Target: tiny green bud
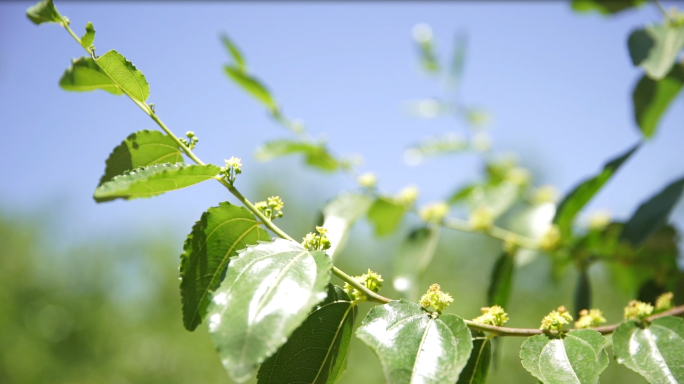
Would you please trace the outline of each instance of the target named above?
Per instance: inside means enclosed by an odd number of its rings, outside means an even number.
[[[472,320],[478,323],[496,326],[503,326],[509,319],[508,315],[503,308],[497,305],[490,307],[482,307],[481,309],[482,315]]]
[[[187,137],[190,138],[194,137],[195,135],[193,131],[187,131],[186,134]]]
[[[408,186],[402,190],[396,195],[395,199],[398,203],[408,207],[412,206],[418,198],[419,192],[418,188],[415,186]]]
[[[440,201],[438,202],[428,203],[419,210],[419,215],[423,221],[427,222],[440,223],[449,212],[449,206],[444,202]]]
[[[488,230],[492,226],[494,219],[492,212],[486,207],[482,206],[472,211],[469,217],[469,223],[472,228],[477,231],[484,231]]]
[[[559,228],[555,223],[549,228],[539,241],[540,248],[545,251],[551,251],[556,249],[560,244],[561,240],[561,236]]]
[[[328,233],[328,230],[326,228],[318,226],[316,226],[316,229],[319,234],[324,235]]]
[[[436,312],[441,313],[450,303],[454,301],[452,297],[448,293],[442,292],[439,284],[432,284],[426,293],[422,296],[420,300],[420,304],[423,308],[427,309],[432,306]]]
[[[377,293],[381,289],[383,281],[384,281],[380,275],[374,272],[370,269],[368,269],[368,272],[361,275],[352,277],[362,285],[372,291]],[[365,295],[363,293],[352,286],[349,283],[345,282],[343,290],[348,293],[353,300],[365,299]]]
[[[227,168],[231,168],[237,171],[241,169],[242,165],[241,160],[240,158],[232,157],[229,159],[225,160],[226,166]]]
[[[631,300],[628,304],[624,309],[624,318],[627,320],[642,320],[653,313],[654,308],[651,304],[642,302],[637,300]]]
[[[303,247],[310,250],[326,250],[330,248],[331,244],[328,238],[325,234],[327,233],[327,229],[317,226],[316,229],[319,234],[311,233],[307,234],[304,238],[302,244]]]
[[[574,327],[577,329],[583,329],[587,328],[596,327],[607,321],[602,315],[602,311],[598,309],[592,309],[588,310],[584,309],[579,312],[580,318],[575,322]]]
[[[377,183],[377,178],[375,174],[371,172],[368,172],[361,175],[357,178],[357,182],[361,187],[370,189],[375,187]]]
[[[539,205],[550,202],[551,203],[555,203],[558,199],[559,194],[557,189],[551,185],[545,185],[538,188],[533,192],[532,197],[532,203]]]
[[[546,316],[542,320],[541,324],[540,329],[544,331],[553,331],[560,332],[564,324],[569,324],[573,319],[564,306],[560,306],[557,310],[552,311]]]
[[[655,307],[655,312],[660,312],[668,310],[672,308],[673,306],[673,296],[674,296],[672,292],[662,293],[656,300]]]

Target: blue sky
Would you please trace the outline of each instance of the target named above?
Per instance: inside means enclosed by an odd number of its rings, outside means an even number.
[[[402,162],[405,147],[427,136],[449,131],[465,131],[464,125],[450,117],[424,120],[409,116],[402,108],[407,100],[441,95],[440,83],[420,72],[410,29],[419,22],[432,25],[441,59],[449,59],[454,33],[462,30],[470,36],[462,93],[466,102],[486,108],[495,116],[490,131],[496,149],[518,151],[522,164],[538,172],[540,184],[553,184],[563,193],[599,170],[605,161],[626,150],[640,138],[632,117],[631,90],[642,72],[631,65],[625,42],[631,29],[661,19],[655,7],[648,6],[610,18],[575,14],[566,2],[378,2],[374,3],[348,2],[247,3],[239,2],[57,2],[58,9],[72,20],[72,27],[80,33],[88,20],[95,24],[97,53],[116,48],[145,73],[158,114],[178,135],[192,129],[201,138],[197,152],[205,161],[222,164],[224,157],[241,156],[246,167],[240,182],[248,197],[255,181],[265,176],[277,184],[291,183],[279,171],[294,167],[302,199],[316,191],[315,207],[338,190],[354,187],[344,176],[329,176],[302,169],[298,158],[260,165],[252,156],[256,147],[266,140],[289,136],[267,117],[262,107],[228,81],[221,68],[228,60],[218,38],[220,32],[227,32],[244,52],[251,70],[268,85],[289,116],[303,119],[313,135],[326,135],[330,146],[337,154],[361,153],[367,160],[361,169],[377,172],[382,189],[393,192],[412,182],[420,186],[422,202],[443,198],[458,185],[478,178],[477,159],[468,155],[449,157],[411,168]],[[127,99],[102,92],[72,93],[62,91],[56,83],[72,58],[84,55],[82,49],[57,25],[32,25],[23,14],[30,2],[0,3],[0,121],[6,158],[1,164],[0,208],[12,212],[50,212],[56,233],[72,241],[92,234],[136,232],[152,226],[185,233],[206,208],[229,198],[216,182],[152,199],[96,205],[91,197],[110,151],[131,132],[154,128],[153,122]],[[640,202],[683,174],[684,111],[681,94],[663,119],[658,132],[588,206],[586,210],[607,209],[620,219],[629,215]],[[681,229],[684,222],[682,203],[674,216]]]

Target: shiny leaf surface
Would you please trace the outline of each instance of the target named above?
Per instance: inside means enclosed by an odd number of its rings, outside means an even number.
[[[379,236],[389,235],[397,229],[403,218],[406,211],[405,207],[396,202],[390,198],[380,197],[375,200],[368,212],[368,218],[375,228],[375,234]]]
[[[684,25],[678,27],[672,23],[667,23],[658,25],[650,25],[642,29],[635,30],[630,35],[628,41],[628,45],[631,58],[634,65],[642,67],[650,78],[657,80],[661,79],[668,74],[684,45]]]
[[[71,66],[65,71],[60,80],[59,84],[62,89],[69,91],[78,91],[76,92],[92,91],[100,89],[116,95],[123,95],[124,93],[120,87],[110,79],[107,75],[95,62],[91,57],[81,57],[73,62]]]
[[[37,25],[48,22],[52,22],[61,23],[62,21],[61,16],[54,5],[52,0],[43,0],[28,8],[26,12],[27,17],[35,24]]]
[[[487,293],[487,303],[489,306],[498,305],[505,308],[511,293],[515,271],[515,255],[508,254],[507,252],[502,252],[495,264],[491,274],[490,282]]]
[[[402,244],[400,251],[396,256],[394,260],[393,286],[398,291],[404,294],[411,301],[418,301],[420,293],[419,285],[419,281],[425,270],[430,263],[434,255],[438,243],[439,235],[439,228],[434,225],[427,225],[411,231]]]
[[[269,161],[276,158],[292,154],[300,154],[304,155],[307,164],[325,171],[332,172],[339,169],[340,164],[328,151],[325,145],[316,143],[304,142],[285,139],[281,139],[267,142],[258,148],[256,154],[256,158],[261,161]]]
[[[473,348],[467,364],[461,373],[458,380],[457,384],[484,384],[487,378],[492,357],[492,339],[488,339],[485,333],[476,331],[471,331],[472,335]]]
[[[149,96],[149,85],[145,77],[141,71],[136,68],[134,64],[129,61],[122,55],[118,52],[114,50],[110,50],[96,60],[102,70],[106,72],[120,89],[133,99],[141,103],[145,102]]]
[[[679,93],[684,83],[684,63],[680,63],[673,66],[669,73],[665,77],[660,80],[654,80],[645,75],[640,79],[633,92],[634,117],[644,137],[651,137],[655,132],[662,116]]]
[[[328,202],[322,211],[324,219],[322,226],[328,230],[327,236],[331,243],[331,248],[326,251],[333,258],[341,251],[346,243],[350,229],[357,219],[365,215],[373,202],[372,198],[366,195],[355,193],[343,192]]]

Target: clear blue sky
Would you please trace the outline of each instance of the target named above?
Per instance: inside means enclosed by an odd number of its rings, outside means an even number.
[[[249,196],[251,183],[264,171],[280,184],[278,169],[300,165],[297,159],[259,165],[253,158],[254,149],[263,141],[289,135],[266,117],[262,107],[227,80],[221,69],[228,58],[217,37],[222,30],[232,37],[245,53],[251,70],[268,85],[288,115],[304,119],[313,135],[325,134],[335,153],[360,153],[367,159],[363,169],[378,172],[382,188],[391,192],[413,182],[423,190],[422,202],[445,197],[454,187],[477,177],[476,161],[470,156],[457,156],[410,168],[402,163],[403,148],[427,135],[466,129],[453,119],[422,120],[407,115],[401,107],[406,100],[440,95],[439,84],[419,71],[410,29],[419,21],[432,25],[441,58],[449,57],[455,31],[466,31],[470,38],[463,89],[466,101],[486,108],[495,115],[491,131],[497,149],[518,151],[523,164],[539,172],[539,183],[551,183],[565,193],[582,179],[595,174],[605,161],[633,145],[640,138],[632,117],[631,91],[641,72],[631,65],[625,41],[632,28],[661,19],[655,8],[648,6],[611,18],[573,13],[566,2],[435,2],[321,3],[163,2],[57,2],[58,9],[72,20],[72,27],[80,33],[88,20],[95,24],[97,53],[117,48],[143,71],[152,87],[149,101],[156,104],[158,114],[177,134],[193,129],[201,139],[197,152],[206,161],[219,164],[232,155],[243,158],[245,172],[240,180]],[[55,212],[51,217],[58,234],[74,240],[95,233],[137,231],[151,224],[185,233],[206,208],[228,198],[225,191],[213,182],[152,199],[96,205],[91,197],[110,150],[131,132],[154,128],[153,123],[126,98],[103,93],[67,93],[56,84],[71,58],[82,56],[82,49],[57,25],[32,25],[23,14],[30,3],[1,3],[0,8],[0,121],[5,159],[1,164],[0,208],[13,212],[45,210]],[[587,208],[608,209],[621,219],[630,214],[641,201],[684,173],[684,104],[681,94],[664,118],[658,133],[620,172]],[[342,176],[327,176],[304,170],[299,173],[303,189],[320,193],[317,202],[353,184]],[[684,222],[682,203],[675,214],[681,229]]]

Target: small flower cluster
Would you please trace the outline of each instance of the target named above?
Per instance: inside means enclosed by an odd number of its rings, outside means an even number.
[[[452,297],[447,293],[441,291],[440,285],[436,284],[432,284],[429,288],[427,292],[422,296],[420,300],[420,304],[423,308],[427,309],[433,307],[436,312],[440,313],[454,301]]]
[[[282,210],[284,206],[282,199],[278,196],[272,196],[267,199],[267,201],[263,201],[255,203],[254,206],[269,219],[272,220],[283,216]]]
[[[521,167],[515,167],[511,169],[506,173],[506,180],[514,184],[519,186],[523,186],[527,184],[531,181],[531,176],[530,172],[526,169]]]
[[[359,176],[357,179],[358,184],[362,187],[368,189],[374,189],[377,183],[377,178],[375,174],[371,172],[367,172]]]
[[[509,319],[508,315],[503,308],[497,305],[490,307],[482,307],[481,309],[482,315],[472,320],[478,323],[496,326],[503,326]]]
[[[190,149],[194,149],[199,140],[195,135],[196,134],[192,131],[187,131],[186,133],[187,139],[183,138],[178,139],[184,144],[184,145]]]
[[[419,214],[420,218],[425,222],[440,223],[449,212],[449,207],[443,200],[438,202],[428,203],[420,209]]]
[[[241,169],[242,165],[240,158],[232,157],[229,159],[225,160],[226,166],[222,168],[222,173],[225,179],[232,185],[235,180],[237,175],[241,173]]]
[[[655,312],[662,312],[670,309],[674,306],[673,305],[672,301],[674,296],[672,292],[662,293],[656,300],[655,307]]]
[[[316,226],[317,234],[313,233],[309,233],[303,238],[303,242],[301,244],[304,248],[312,251],[319,250],[326,250],[330,248],[331,244],[329,240],[325,234],[329,231],[322,227]]]
[[[399,192],[395,197],[396,202],[407,207],[413,206],[419,195],[419,189],[415,186],[408,186]]]
[[[642,320],[653,313],[654,307],[649,303],[642,302],[637,300],[631,300],[628,304],[624,309],[624,316],[625,320]]]
[[[352,277],[361,284],[370,290],[375,293],[379,292],[382,286],[383,281],[382,276],[368,269],[367,273],[365,273],[359,276]],[[360,291],[349,284],[345,282],[343,289],[354,300],[361,300],[366,298],[364,294]]]
[[[468,220],[470,225],[474,230],[481,231],[486,231],[492,227],[494,220],[493,214],[489,208],[482,206],[471,212]]]
[[[560,246],[561,240],[561,235],[560,230],[558,226],[554,224],[549,228],[539,241],[540,248],[545,251],[550,251],[554,250]]]
[[[543,204],[549,202],[554,203],[558,200],[558,195],[559,195],[558,191],[554,186],[550,185],[545,185],[538,188],[533,192],[532,196],[532,200],[534,204]]]
[[[573,319],[572,317],[564,306],[560,306],[557,310],[552,311],[546,316],[542,320],[541,324],[540,329],[544,331],[553,331],[560,332],[564,324],[569,324]]]
[[[580,318],[575,322],[574,327],[578,329],[583,329],[587,328],[596,327],[601,324],[606,322],[606,320],[603,316],[602,311],[598,309],[592,309],[588,310],[584,309],[579,312]]]

